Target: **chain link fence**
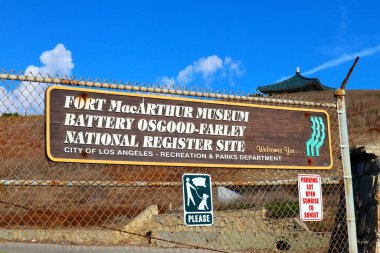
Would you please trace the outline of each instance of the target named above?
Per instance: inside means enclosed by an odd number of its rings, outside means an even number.
[[[0,222],[0,252],[276,252],[280,251],[299,252],[348,252],[348,242],[342,164],[340,157],[338,118],[335,100],[332,92],[323,97],[314,97],[308,93],[304,98],[287,95],[267,97],[259,94],[244,94],[171,87],[155,85],[107,82],[70,78],[62,78],[39,75],[3,72],[0,76]],[[330,170],[299,170],[181,167],[84,164],[50,162],[46,157],[45,136],[45,90],[52,85],[72,86],[159,95],[194,97],[200,99],[208,99],[303,108],[314,108],[327,110],[330,116],[334,168]],[[211,175],[213,183],[214,225],[207,227],[187,227],[183,222],[182,184],[181,180],[183,173],[205,173]],[[304,222],[299,219],[297,174],[319,174],[322,179],[323,211],[323,221]]]

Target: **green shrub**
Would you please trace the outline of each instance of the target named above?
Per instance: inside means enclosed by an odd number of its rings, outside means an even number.
[[[217,211],[221,211],[234,210],[247,209],[251,209],[255,207],[255,205],[254,203],[239,201],[236,202],[216,205],[214,208]]]
[[[294,201],[295,202],[278,203],[274,203],[268,204],[264,207],[267,209],[267,214],[266,212],[267,217],[272,218],[286,218],[295,217],[299,212],[299,206],[298,202]]]
[[[19,114],[17,113],[4,113],[3,112],[2,117],[6,117],[19,116]]]

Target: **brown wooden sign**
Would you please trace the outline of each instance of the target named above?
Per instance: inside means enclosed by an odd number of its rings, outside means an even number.
[[[282,107],[208,100],[199,100],[186,98],[127,93],[99,90],[53,86],[48,89],[46,95],[46,139],[47,155],[52,161],[63,162],[152,165],[245,168],[319,169],[331,169],[332,159],[329,115],[326,111],[313,109]]]

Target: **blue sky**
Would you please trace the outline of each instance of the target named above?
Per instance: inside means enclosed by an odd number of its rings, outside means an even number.
[[[318,77],[323,84],[333,87],[340,85],[357,54],[363,55],[348,84],[349,89],[380,89],[380,1],[242,1],[55,1],[0,1],[1,11],[0,19],[1,47],[0,67],[9,70],[13,68],[17,71],[32,70],[104,79],[151,83],[167,81],[177,85],[245,91],[253,91],[259,86],[269,84],[294,74],[297,66],[309,77]]]

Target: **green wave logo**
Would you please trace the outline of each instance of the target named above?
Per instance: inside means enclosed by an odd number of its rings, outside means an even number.
[[[310,138],[306,143],[306,152],[307,156],[313,156],[311,157],[317,156],[318,158],[319,154],[320,156],[319,151],[324,142],[325,138],[325,126],[323,121],[321,117],[311,117],[310,120],[312,123],[312,127],[311,125],[312,130],[313,130]]]

